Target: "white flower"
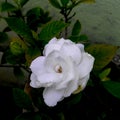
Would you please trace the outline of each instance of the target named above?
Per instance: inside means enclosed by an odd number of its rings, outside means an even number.
[[[66,40],[62,38],[60,39],[53,38],[53,39],[49,41],[49,43],[45,46],[43,54],[45,55],[43,56],[41,56],[32,61],[30,67],[32,71],[31,78],[30,77],[31,80],[30,85],[35,88],[39,88],[44,87],[43,95],[44,101],[48,106],[54,106],[60,101],[66,97],[70,96],[73,93],[80,87],[82,91],[84,89],[86,85],[89,78],[90,73],[93,67],[94,59],[92,56],[84,51],[84,45],[82,44],[76,44],[71,41],[67,39]]]

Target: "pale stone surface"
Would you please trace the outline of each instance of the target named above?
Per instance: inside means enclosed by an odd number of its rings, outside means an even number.
[[[120,9],[120,0],[96,0],[96,3],[92,4],[82,4],[75,8],[74,10],[76,13],[76,15],[73,21],[74,23],[74,20],[79,19],[82,25],[82,33],[86,33],[91,41],[103,43],[103,42],[108,43],[115,45],[120,45],[120,39],[119,34],[120,36],[120,29],[119,31],[120,25],[120,17],[119,13]],[[58,18],[62,17],[57,15],[59,15],[59,11],[50,5],[49,4],[48,0],[41,1],[35,0],[30,0],[30,2],[25,6],[28,8],[36,6],[40,6],[39,5],[43,8],[50,11],[51,15],[54,16],[55,19]]]

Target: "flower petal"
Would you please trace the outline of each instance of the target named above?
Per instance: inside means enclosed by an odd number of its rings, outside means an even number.
[[[41,86],[41,85],[37,79],[36,75],[32,73],[30,77],[31,83],[30,81],[30,86],[34,88],[40,88]]]
[[[54,39],[50,40],[50,42],[46,45],[44,49],[43,54],[46,56],[50,53],[54,51],[54,50],[59,51],[60,51],[61,48],[65,41],[63,38],[61,39],[52,38]]]
[[[79,78],[79,83],[78,83],[81,87],[81,89],[82,91],[85,87],[89,79],[90,75],[91,74],[86,75],[84,78],[80,79]]]
[[[78,82],[74,80],[72,81],[70,81],[66,88],[64,95],[64,97],[67,97],[71,95],[78,87]]]
[[[55,70],[56,66],[59,66],[57,65],[61,66],[62,70],[61,74],[65,73],[65,75],[68,70],[69,72],[69,67],[72,63],[72,62],[69,57],[65,56],[63,52],[62,54],[60,51],[54,51],[50,53],[46,58],[45,63],[45,67],[48,72],[55,72],[53,73],[57,72]]]
[[[85,76],[89,74],[93,67],[94,60],[94,56],[93,58],[90,54],[86,53],[83,53],[80,65],[78,67],[79,75],[80,79],[85,77]]]
[[[60,81],[60,77],[58,75],[51,73],[46,73],[42,74],[38,76],[37,75],[37,79],[40,83],[42,87],[48,87],[52,85],[53,84],[58,83],[56,82]]]
[[[79,48],[74,44],[72,43],[67,43],[69,42],[65,43],[64,43],[61,49],[61,52],[65,53],[66,55],[71,57],[76,64],[79,64],[81,59],[81,52]]]
[[[79,48],[81,52],[84,52],[84,45],[82,44],[77,44],[75,45]]]
[[[78,88],[79,84],[78,85],[79,81],[79,73],[75,70],[73,69],[72,73],[69,74],[73,74],[74,74],[72,79],[71,80],[67,85],[64,96],[67,97],[69,96]],[[69,75],[69,76],[70,76],[71,75]]]
[[[51,39],[48,44],[54,44],[59,40],[55,37]]]
[[[47,87],[49,88],[45,88],[44,92],[43,90],[43,95],[44,101],[48,106],[52,107],[56,105],[57,103],[58,102],[62,100],[63,98],[64,90],[63,89],[61,90],[57,90],[53,87]]]
[[[38,57],[32,61],[31,66],[30,64],[30,69],[31,67],[32,72],[37,74],[39,72],[41,72],[39,71],[44,69],[44,63],[45,57],[41,56],[39,57]]]
[[[75,65],[70,63],[68,66],[68,69],[70,70],[65,71],[64,77],[61,79],[63,79],[60,83],[56,85],[56,89],[61,89],[65,88],[72,89],[68,87],[68,84],[72,82],[70,81],[74,81],[76,78],[77,77],[76,74],[74,67],[74,66]],[[69,61],[67,62],[69,63]]]

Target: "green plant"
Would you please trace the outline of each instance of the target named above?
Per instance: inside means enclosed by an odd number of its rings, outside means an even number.
[[[44,89],[34,89],[29,86],[30,79],[26,80],[24,86],[24,90],[20,88],[14,88],[13,93],[16,104],[22,109],[26,109],[28,113],[24,113],[16,117],[16,120],[28,120],[26,119],[35,120],[42,120],[46,119],[51,120],[61,119],[59,120],[71,119],[71,120],[80,118],[79,112],[83,114],[85,120],[91,117],[91,119],[95,118],[97,120],[106,120],[109,116],[111,107],[109,102],[107,102],[112,96],[108,93],[111,93],[116,99],[120,99],[120,85],[119,81],[112,80],[109,76],[112,68],[107,66],[111,62],[119,47],[120,46],[115,46],[107,44],[102,44],[90,43],[87,36],[80,33],[81,31],[81,23],[77,19],[74,24],[70,34],[68,34],[68,27],[70,26],[72,18],[77,14],[71,11],[77,6],[83,3],[95,2],[95,0],[49,0],[50,5],[51,5],[60,11],[60,13],[63,17],[59,20],[54,20],[49,14],[49,12],[44,10],[40,7],[36,7],[31,9],[27,11],[24,16],[22,12],[23,6],[30,0],[13,0],[14,4],[7,1],[1,3],[0,10],[2,13],[6,13],[5,16],[0,15],[0,19],[2,19],[7,23],[7,27],[4,28],[3,31],[0,31],[0,51],[3,52],[2,60],[0,66],[5,67],[10,66],[14,68],[14,73],[19,79],[23,79],[24,73],[22,69],[26,70],[30,75],[31,73],[29,67],[32,61],[37,57],[41,55],[43,51],[43,47],[48,43],[51,38],[56,37],[61,37],[68,38],[74,42],[79,43],[83,43],[85,46],[85,50],[87,51],[95,57],[95,62],[94,67],[91,73],[90,79],[86,89],[79,93],[71,96],[60,102],[56,107],[52,108],[47,107],[44,103],[41,95],[43,90]],[[10,32],[14,32],[17,37],[11,37],[7,34]],[[92,107],[94,100],[96,105],[97,106],[93,106],[93,110]],[[1,45],[7,42],[7,46],[3,46]],[[74,112],[71,116],[70,112]],[[75,111],[74,109],[80,109]],[[88,105],[85,104],[88,102]],[[9,63],[9,65],[5,64]],[[84,104],[85,106],[81,105]],[[99,108],[99,110],[96,109]]]

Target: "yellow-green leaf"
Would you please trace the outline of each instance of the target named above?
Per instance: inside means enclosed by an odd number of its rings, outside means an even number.
[[[104,70],[99,74],[99,79],[100,77],[101,81],[106,81],[110,79],[107,77],[110,73],[111,72],[111,68],[108,68]]]
[[[11,42],[10,43],[10,49],[13,55],[18,55],[16,56],[23,54],[24,53],[27,46],[26,45],[21,39],[17,38],[12,38]]]
[[[105,67],[108,63],[110,63],[116,53],[116,52],[118,48],[119,47],[111,45],[103,44],[91,44],[93,45],[89,45],[86,49],[86,51],[87,51],[95,57],[95,61],[94,68],[95,71],[98,71]]]

